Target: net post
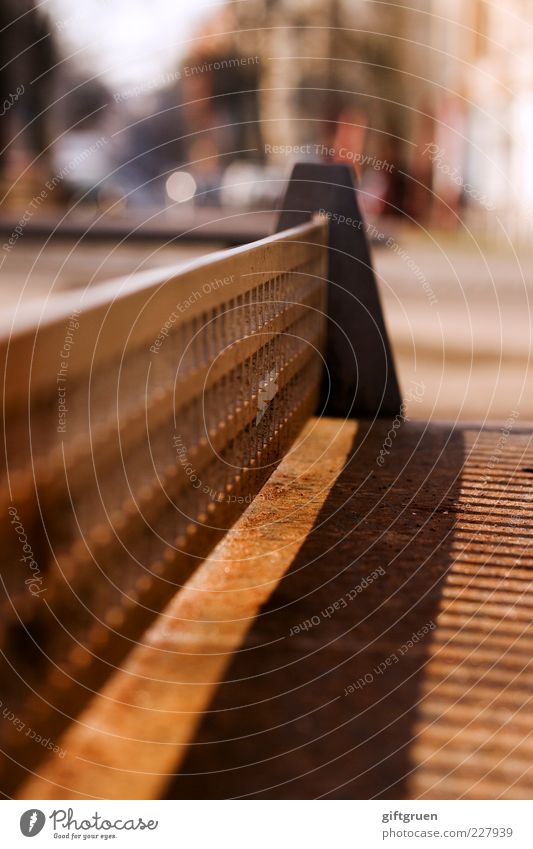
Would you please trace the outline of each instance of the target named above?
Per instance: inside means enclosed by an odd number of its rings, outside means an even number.
[[[321,397],[321,413],[332,416],[356,418],[393,417],[400,411],[401,401],[399,385],[369,251],[364,223],[359,207],[352,167],[339,164],[301,163],[294,166],[283,201],[276,228],[277,232],[301,224],[320,211],[329,221],[328,290],[328,333],[326,347],[326,372]]]

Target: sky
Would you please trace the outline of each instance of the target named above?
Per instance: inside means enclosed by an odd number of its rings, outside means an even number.
[[[81,0],[74,6],[71,0],[45,0],[39,4],[52,18],[54,30],[64,50],[75,59],[82,68],[102,76],[102,81],[117,89],[146,83],[175,68],[176,63],[188,50],[187,41],[195,35],[202,20],[207,19],[214,10],[226,5],[225,0]]]

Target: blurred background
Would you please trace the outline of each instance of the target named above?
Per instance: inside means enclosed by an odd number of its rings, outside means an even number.
[[[1,305],[22,310],[31,301],[73,285],[85,285],[134,267],[144,268],[182,260],[218,246],[217,239],[200,247],[170,236],[208,220],[230,221],[246,212],[250,237],[269,232],[292,165],[299,160],[344,162],[355,169],[391,338],[406,396],[413,381],[424,389],[408,407],[411,417],[503,420],[516,410],[522,422],[533,419],[530,364],[533,207],[533,158],[530,154],[533,121],[533,10],[528,0],[411,0],[404,2],[349,0],[88,0],[74,5],[68,0],[1,0],[0,147]],[[59,240],[69,231],[85,233],[95,221],[117,233],[158,225],[158,244],[87,245],[79,235],[69,247]]]

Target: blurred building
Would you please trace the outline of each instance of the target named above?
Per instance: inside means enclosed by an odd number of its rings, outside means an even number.
[[[512,0],[498,4],[479,0],[412,0],[408,3],[385,4],[367,0],[255,0],[237,11],[248,48],[262,55],[260,102],[263,142],[278,153],[266,154],[269,162],[284,163],[284,148],[332,140],[335,134],[331,126],[347,106],[357,110],[367,123],[365,149],[370,155],[389,156],[410,178],[407,212],[435,223],[452,223],[459,211],[472,226],[484,228],[492,235],[501,231],[499,220],[514,237],[528,236],[533,214],[533,167],[529,153],[533,116],[533,73],[531,4],[526,0]]]
[[[34,11],[31,0],[2,3],[2,42],[6,59],[0,79],[4,112],[0,166],[15,198],[30,162],[67,174],[61,185],[88,200],[110,191],[144,203],[167,203],[166,180],[176,169],[189,168],[196,184],[195,203],[273,203],[293,160],[307,158],[352,162],[362,184],[368,212],[403,213],[427,225],[458,227],[460,220],[492,237],[507,231],[515,238],[528,237],[533,215],[533,172],[529,154],[533,115],[533,60],[530,49],[533,24],[529,0],[490,3],[483,0],[412,0],[385,4],[379,0],[253,0],[232,4],[217,0],[209,12],[157,0],[148,21],[143,3],[87,1],[74,14],[66,0],[50,0],[47,17]],[[97,154],[75,171],[69,165],[97,145]]]
[[[528,236],[533,222],[533,163],[530,153],[533,128],[533,56],[531,51],[533,32],[532,6],[527,0],[508,0],[504,3],[490,3],[480,0],[464,3],[458,0],[432,0],[431,42],[436,51],[430,72],[436,84],[452,92],[464,109],[466,120],[462,141],[465,178],[478,191],[487,194],[487,204],[469,204],[475,221],[482,221],[492,235],[502,235],[501,224],[514,238]],[[493,205],[498,216],[491,214]]]
[[[322,143],[335,134],[329,126],[343,108],[354,107],[368,115],[368,123],[376,145],[382,133],[401,139],[404,132],[404,81],[398,72],[402,63],[402,45],[391,37],[404,13],[403,7],[390,7],[385,16],[380,4],[361,0],[254,0],[235,10],[242,30],[241,37],[248,50],[261,55],[261,113],[263,141],[270,146]],[[271,161],[281,161],[283,154],[270,154]]]

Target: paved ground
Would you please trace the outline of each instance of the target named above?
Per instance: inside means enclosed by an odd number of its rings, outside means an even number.
[[[425,388],[421,402],[410,404],[410,415],[416,419],[504,420],[516,409],[522,421],[533,421],[533,373],[531,369],[533,282],[533,255],[530,250],[515,256],[512,248],[499,245],[479,245],[448,235],[420,236],[407,231],[397,235],[392,246],[381,245],[373,251],[389,330],[396,355],[404,394],[408,394],[412,381],[423,381]]]
[[[220,247],[215,243],[191,243],[178,246],[162,246],[158,243],[142,242],[126,242],[114,244],[108,240],[79,241],[71,238],[49,240],[43,237],[25,237],[20,239],[9,253],[2,255],[0,298],[0,308],[2,312],[2,325],[10,325],[13,314],[22,315],[25,308],[31,308],[48,297],[52,298],[63,292],[140,272],[190,261]]]

